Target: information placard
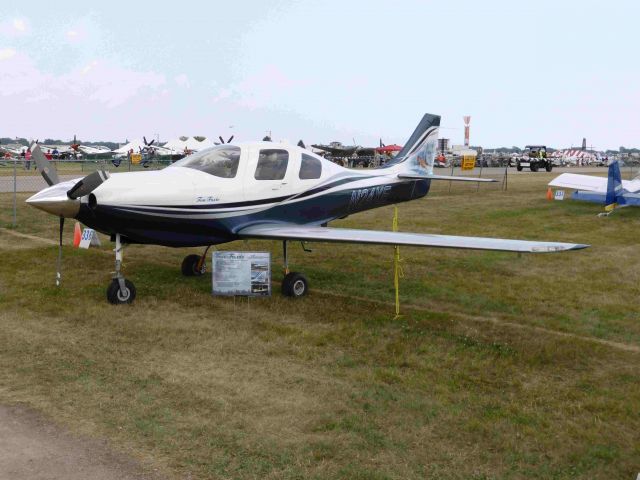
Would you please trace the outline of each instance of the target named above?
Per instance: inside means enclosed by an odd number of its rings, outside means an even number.
[[[212,295],[239,296],[271,296],[271,289],[270,252],[248,252],[226,251],[215,251],[212,255]]]
[[[560,201],[564,200],[564,194],[565,194],[564,190],[556,190],[554,193],[554,199]]]

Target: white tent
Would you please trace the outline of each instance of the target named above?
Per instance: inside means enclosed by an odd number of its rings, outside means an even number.
[[[138,139],[131,141],[125,145],[113,151],[113,153],[118,154],[125,154],[132,150],[136,153],[138,153],[140,149],[145,147],[145,142],[141,139]]]
[[[207,138],[203,138],[201,141],[193,137],[179,137],[164,144],[164,147],[174,150],[181,153],[185,151],[185,149],[191,151],[198,151],[214,146],[214,142]]]

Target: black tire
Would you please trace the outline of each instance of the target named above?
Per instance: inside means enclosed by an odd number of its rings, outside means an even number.
[[[530,166],[530,170],[533,172],[537,172],[539,168],[538,164],[536,163],[531,163]]]
[[[519,164],[521,163],[517,163],[516,166],[517,171],[522,171],[523,169],[523,167]]]
[[[547,163],[545,168],[547,172],[551,172],[553,168],[553,164],[550,162]]]
[[[295,298],[299,298],[307,294],[308,290],[308,282],[306,278],[303,274],[296,272],[291,272],[284,276],[282,283],[282,295]]]
[[[129,280],[125,280],[125,291],[121,292],[119,280],[113,279],[107,290],[107,298],[110,303],[116,305],[127,304],[131,304],[135,300],[136,294],[136,289],[133,283]]]
[[[206,262],[203,262],[201,269],[198,269],[198,263],[200,262],[201,256],[194,254],[192,254],[185,257],[182,263],[181,268],[182,274],[185,276],[199,276],[203,275],[206,271]]]

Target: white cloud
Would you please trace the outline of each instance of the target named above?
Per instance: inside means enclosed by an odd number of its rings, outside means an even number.
[[[26,24],[24,20],[22,19],[14,19],[13,21],[13,25],[14,29],[20,32],[22,32],[26,31]]]
[[[4,49],[0,49],[0,61],[10,59],[16,55],[16,51],[12,48],[2,48]]]
[[[15,37],[24,36],[29,34],[31,29],[30,24],[28,20],[24,18],[14,18],[0,23],[0,34],[10,37]]]
[[[186,88],[190,88],[191,85],[188,77],[186,74],[182,73],[174,78],[176,84],[182,87]]]
[[[61,75],[54,75],[40,70],[30,57],[16,52],[12,49],[0,50],[0,90],[0,96],[9,97],[15,96],[35,103],[47,99],[60,99],[69,104],[86,101],[101,104],[108,108],[114,108],[140,97],[146,98],[160,92],[166,83],[164,75],[153,72],[142,72],[131,70],[107,61],[94,60],[88,64]]]

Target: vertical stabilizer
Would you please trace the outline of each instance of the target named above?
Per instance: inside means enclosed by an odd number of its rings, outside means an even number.
[[[613,161],[608,168],[608,176],[607,189],[605,201],[605,210],[611,210],[616,207],[618,203],[618,198],[623,194],[623,190],[620,171],[618,161]]]
[[[413,133],[402,149],[394,159],[386,164],[393,165],[401,164],[406,168],[406,172],[422,174],[432,174],[437,144],[438,134],[440,123],[440,115],[425,114]]]

